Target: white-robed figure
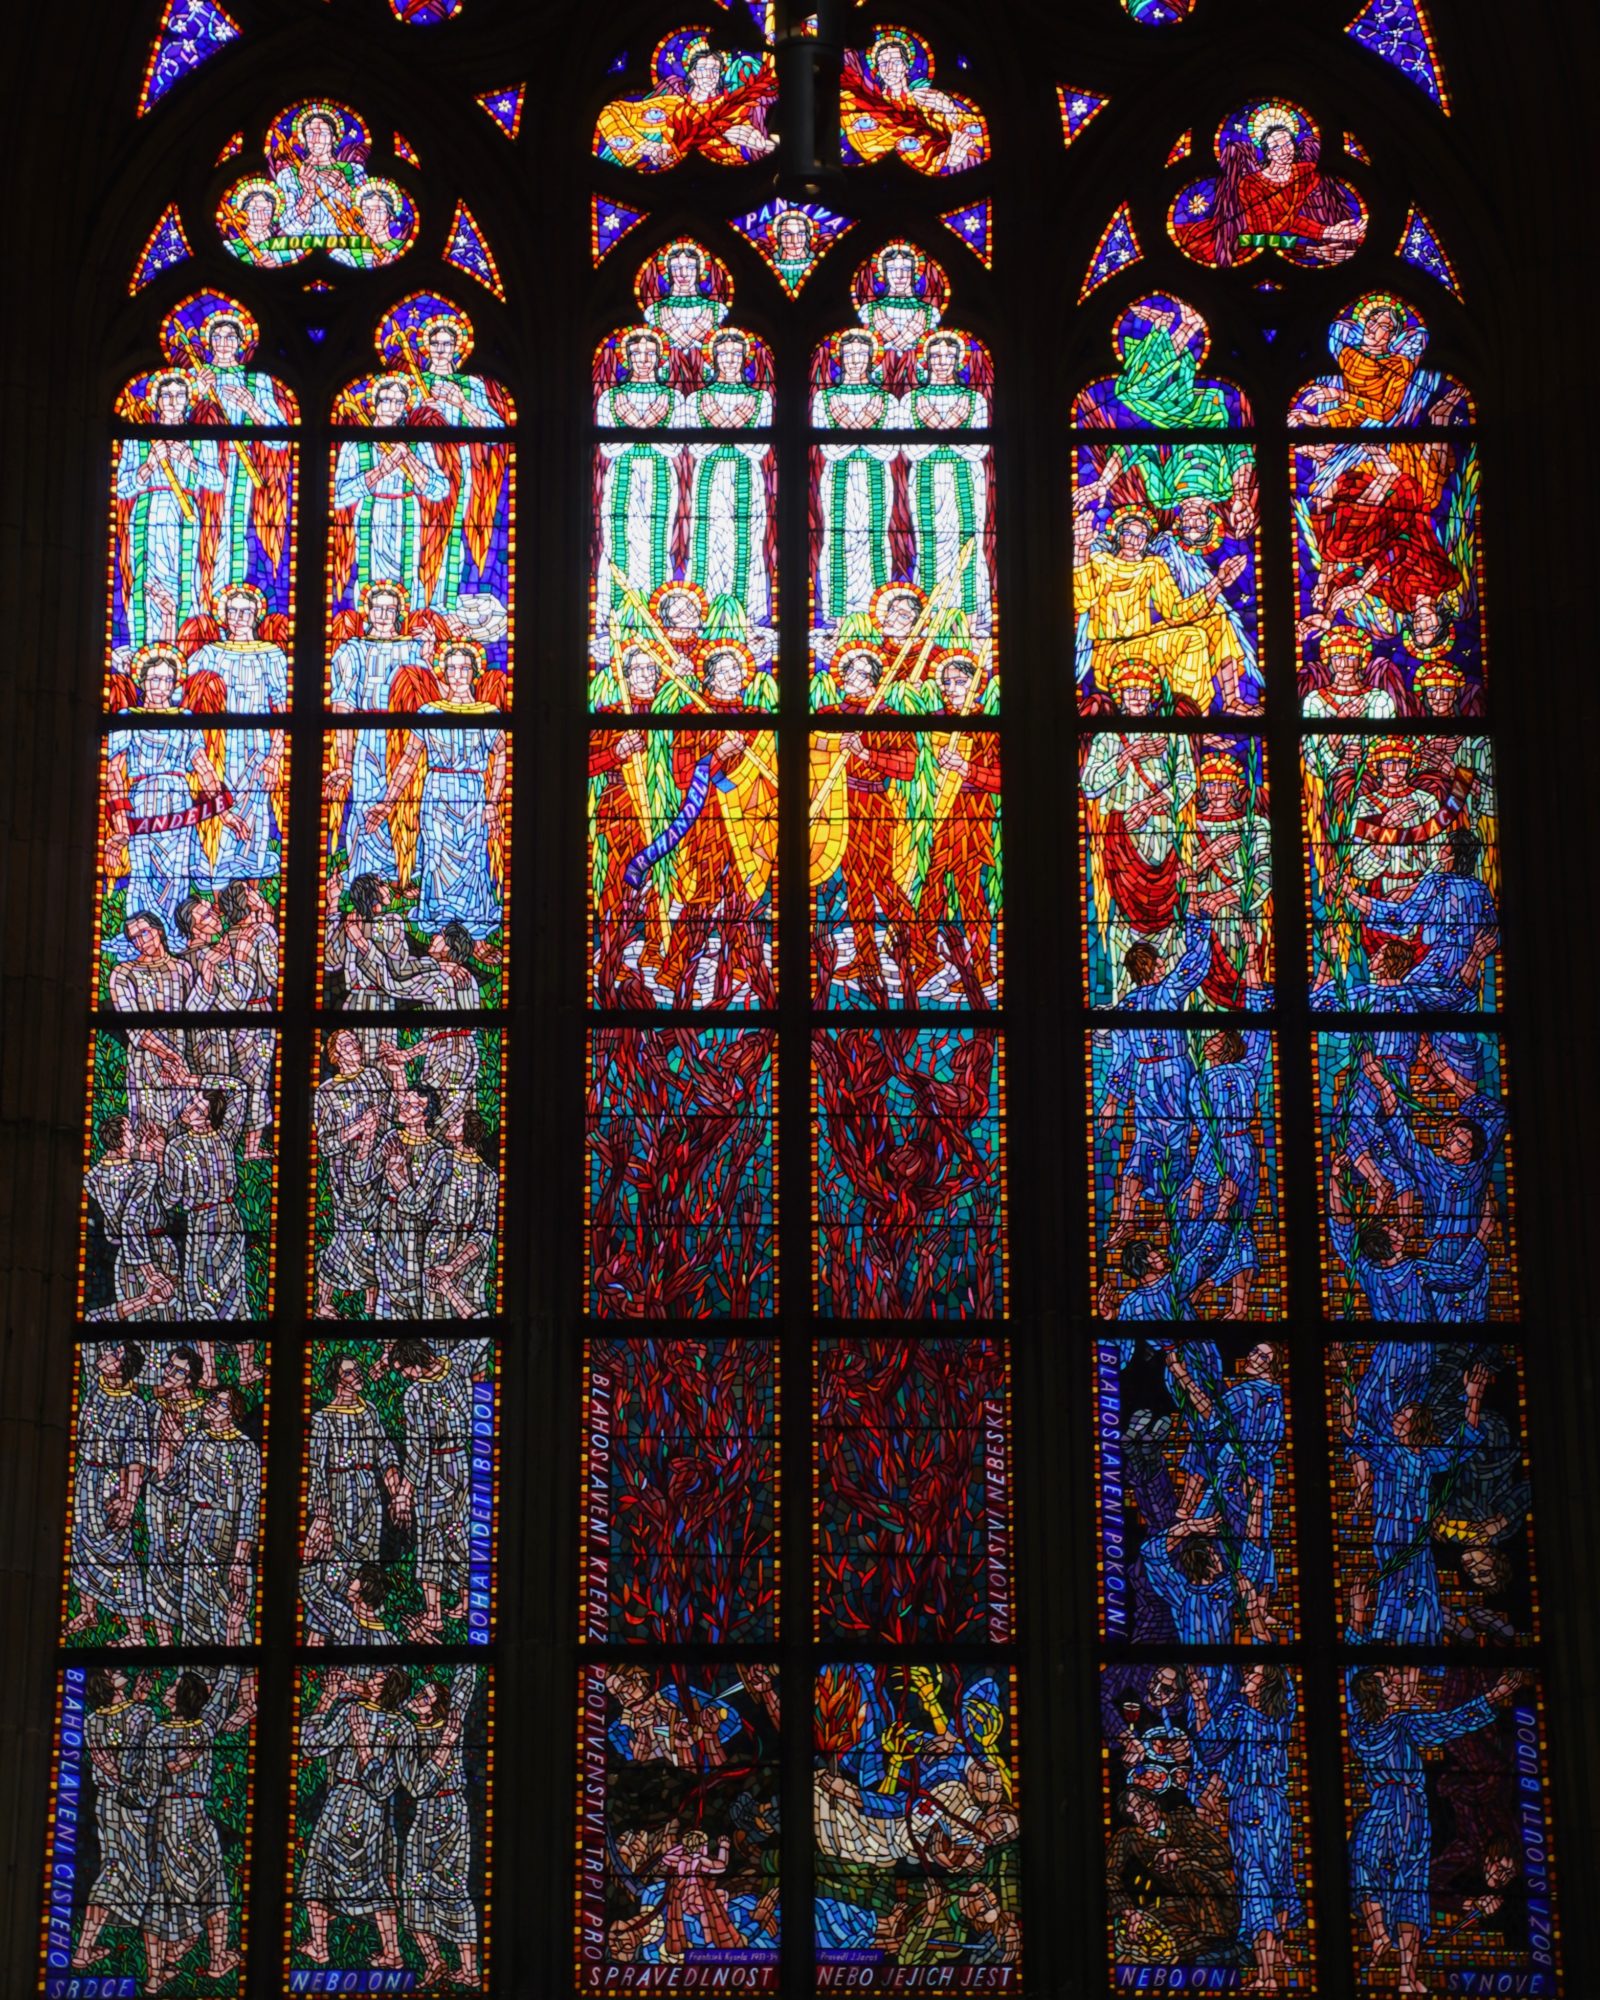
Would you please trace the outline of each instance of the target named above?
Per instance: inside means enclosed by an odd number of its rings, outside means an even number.
[[[285,439],[222,440],[217,447],[222,479],[222,503],[209,584],[218,595],[250,572],[253,538],[276,570],[280,562],[293,498],[291,444]],[[214,403],[220,421],[229,425],[285,425],[278,386],[270,375],[239,365],[239,325],[229,316],[213,315],[203,331],[217,361],[194,369],[192,377],[202,397]]]
[[[286,426],[292,420],[281,399],[279,388],[272,375],[246,366],[255,344],[254,332],[247,343],[243,320],[231,311],[216,311],[207,316],[200,327],[200,345],[210,359],[194,358],[190,374],[201,399],[215,402],[222,422],[230,426]],[[282,443],[268,448],[287,449]]]
[[[152,1411],[135,1387],[146,1358],[138,1345],[108,1342],[95,1349],[92,1370],[86,1365],[77,1416],[69,1579],[80,1605],[67,1629],[69,1637],[83,1634],[105,1618],[121,1621],[124,1629],[115,1642],[136,1645],[144,1643],[145,1587],[135,1541],[135,1514],[154,1460]]]
[[[418,893],[412,920],[425,931],[436,932],[456,921],[478,940],[500,927],[505,835],[503,813],[507,760],[506,733],[480,720],[500,714],[496,705],[474,698],[485,656],[475,643],[448,644],[440,660],[442,697],[423,704],[418,714],[428,718],[473,717],[477,722],[412,730],[380,803],[368,811],[365,824],[372,832],[387,822],[393,832],[397,818],[409,818],[409,802],[420,779],[416,808],[414,874]]]
[[[229,1935],[241,1891],[240,1871],[226,1860],[212,1804],[215,1752],[220,1738],[247,1724],[255,1705],[254,1675],[231,1666],[219,1670],[213,1685],[192,1669],[180,1673],[165,1694],[165,1707],[145,1737],[143,1760],[145,1782],[153,1798],[149,1826],[152,1859],[151,1896],[144,1922],[148,1989],[158,1992],[202,1935],[208,1948],[204,1976],[218,1981],[243,1965],[239,1952],[230,1945]]]
[[[444,424],[454,427],[504,429],[507,421],[486,378],[461,371],[470,347],[463,342],[463,328],[470,340],[471,325],[464,315],[438,314],[426,321],[415,338],[420,363],[418,374],[424,394],[423,407],[435,412]]]
[[[159,1128],[138,1125],[133,1117],[118,1114],[107,1120],[103,1133],[105,1149],[85,1176],[86,1191],[99,1213],[105,1238],[113,1253],[112,1301],[87,1312],[87,1319],[161,1321],[177,1318],[178,1269],[176,1248],[166,1229],[166,1217],[159,1197],[162,1139]]]
[[[396,1068],[404,1066],[392,1043],[380,1042],[370,1061],[359,1034],[344,1028],[330,1034],[325,1050],[334,1070],[315,1087],[314,1122],[319,1164],[328,1177],[332,1232],[318,1247],[316,1267],[317,1316],[335,1318],[335,1291],[353,1291],[363,1295],[369,1316],[376,1304],[377,1270],[374,1240],[382,1193],[380,1142],[391,1127]]]
[[[404,1758],[404,1784],[414,1800],[415,1814],[404,1844],[400,1876],[405,1926],[423,1953],[422,1985],[451,1982],[471,1987],[477,1984],[478,1914],[471,1888],[472,1848],[464,1728],[479,1682],[479,1670],[468,1665],[441,1670],[447,1677],[426,1681],[406,1705],[417,1735]],[[456,1958],[454,1981],[440,1945],[453,1946]]]
[[[200,1346],[187,1344],[166,1347],[157,1354],[159,1373],[152,1409],[154,1452],[151,1476],[145,1485],[147,1613],[154,1625],[158,1644],[171,1645],[184,1636],[182,1628],[190,1536],[187,1494],[173,1470],[185,1445],[201,1429],[208,1385],[208,1367]]]
[[[285,201],[283,232],[296,237],[325,237],[360,233],[355,211],[360,189],[366,177],[364,159],[339,159],[338,151],[343,133],[343,121],[333,110],[312,104],[298,115],[292,129],[293,148],[285,148],[274,168],[274,180]]]
[[[448,1155],[446,1175],[424,1242],[423,1254],[431,1318],[484,1318],[490,1308],[492,1261],[498,1227],[499,1176],[485,1156],[490,1136],[479,1113],[471,1103],[457,1102],[444,1112],[439,1125]]]
[[[241,1428],[244,1406],[238,1390],[221,1384],[207,1394],[200,1425],[181,1446],[169,1476],[181,1495],[182,1514],[187,1528],[182,1574],[181,1629],[185,1645],[239,1645],[252,1639],[261,1478],[260,1450]]]
[[[301,1949],[317,1966],[329,1963],[328,1931],[331,1918],[368,1919],[376,1926],[381,1949],[368,1963],[374,1969],[403,1969],[398,1932],[399,1853],[392,1802],[412,1761],[417,1732],[403,1705],[411,1688],[406,1668],[392,1666],[367,1669],[327,1669],[317,1707],[300,1725],[301,1760],[323,1759],[327,1787],[298,1872],[297,1897],[306,1912],[308,1937]]]
[[[116,448],[118,575],[129,644],[137,648],[156,643],[172,644],[185,621],[206,606],[212,582],[204,552],[220,532],[220,497],[225,485],[218,444],[208,439],[160,436],[122,441]],[[149,394],[155,423],[180,427],[189,417],[190,391],[186,378],[175,370],[152,381]]]
[[[713,603],[730,602],[740,607],[746,626],[765,630],[771,625],[767,484],[771,467],[771,446],[720,441],[691,443],[688,447],[690,506],[689,577]]]
[[[344,639],[333,651],[330,668],[330,707],[339,713],[381,712],[392,708],[395,679],[405,667],[428,667],[432,660],[432,635],[408,636],[404,630],[409,614],[409,598],[398,582],[373,582],[364,592],[364,629],[360,636]],[[367,873],[392,883],[398,872],[392,835],[385,821],[368,830],[367,814],[384,799],[388,784],[388,731],[341,729],[335,738],[334,759],[325,784],[330,804],[346,800],[342,837],[347,853],[346,875],[352,879]]]
[[[266,725],[217,731],[223,747],[222,777],[234,800],[234,813],[243,830],[226,823],[220,829],[206,871],[214,883],[242,880],[260,881],[279,872],[280,854],[271,844],[278,828],[276,796],[282,786],[285,745],[284,730]],[[234,585],[222,594],[217,605],[225,636],[201,647],[189,658],[189,681],[202,673],[214,674],[224,689],[227,713],[282,714],[288,708],[288,660],[283,648],[255,636],[265,608],[265,597],[251,585]]]
[[[352,1643],[389,1636],[381,1623],[369,1631],[354,1631],[348,1592],[350,1581],[363,1566],[380,1562],[386,1502],[398,1527],[411,1521],[411,1487],[401,1473],[397,1448],[365,1395],[362,1365],[354,1355],[344,1355],[336,1363],[332,1399],[312,1415],[307,1448],[306,1528],[300,1588],[309,1644]]]
[[[963,612],[972,636],[982,638],[992,630],[994,596],[989,533],[989,446],[985,443],[956,443],[946,438],[935,444],[909,444],[902,447],[908,470],[908,495],[914,539],[916,580],[927,595],[938,591],[947,608]]]
[[[436,1136],[441,1103],[439,1090],[426,1080],[415,1087],[397,1091],[395,1103],[395,1126],[383,1142],[381,1161],[385,1181],[377,1235],[378,1317],[387,1320],[414,1320],[432,1316],[425,1275],[425,1242],[449,1173],[449,1152]],[[470,1044],[471,1031],[461,1031]]]
[[[832,627],[848,614],[868,612],[875,592],[892,580],[888,527],[893,498],[893,468],[902,448],[860,440],[821,444],[815,495],[822,529],[814,579],[814,618],[818,625]],[[813,393],[812,422],[819,428],[857,432],[877,430],[900,422],[898,400],[884,388],[882,344],[864,328],[853,328],[833,337],[818,365],[823,374]]]
[[[449,568],[441,550],[424,550],[430,527],[441,537],[448,531],[450,481],[433,448],[425,443],[358,439],[341,442],[336,455],[332,506],[345,560],[353,563],[356,577],[363,582],[381,579],[401,585],[412,608],[431,603],[448,610],[445,581]],[[384,377],[374,391],[373,428],[380,430],[407,421],[408,390],[404,378]],[[429,522],[428,506],[440,505],[443,518]],[[425,568],[432,573],[429,586],[424,585]]]
[[[684,455],[683,446],[610,440],[599,442],[599,490],[596,514],[596,563],[593,600],[595,627],[591,645],[609,632],[610,620],[625,609],[625,592],[630,590],[645,599],[674,577],[674,548],[679,536],[680,515],[688,503],[679,477]]]
[[[1172,898],[1148,893],[1160,885],[1191,822],[1198,780],[1192,738],[1145,732],[1135,722],[1124,730],[1099,733],[1090,738],[1079,781],[1088,834],[1086,862],[1093,893],[1093,914],[1117,1006],[1126,1004],[1138,984],[1127,957],[1141,943],[1164,955],[1179,944]],[[1116,684],[1118,701],[1135,718],[1151,710],[1156,676],[1141,662],[1127,662]],[[1154,921],[1166,904],[1166,924]]]
[[[424,1339],[406,1338],[393,1343],[389,1363],[407,1382],[402,1403],[406,1478],[413,1494],[412,1509],[416,1537],[415,1572],[424,1601],[424,1613],[407,1627],[413,1642],[437,1642],[442,1638],[445,1614],[463,1611],[469,1582],[471,1510],[472,1384],[488,1375],[488,1343],[477,1340],[454,1342],[438,1351]]]
[[[145,1682],[130,1687],[130,1676],[118,1667],[94,1669],[87,1677],[86,1690],[88,1710],[82,1731],[93,1783],[91,1812],[101,1864],[88,1892],[83,1925],[73,1953],[74,1970],[89,1970],[100,1956],[96,1947],[107,1922],[137,1929],[143,1922],[152,1891],[148,1795],[143,1748],[155,1714],[144,1698]]]
[[[102,864],[107,881],[123,883],[127,911],[157,917],[167,938],[178,936],[177,910],[197,883],[209,880],[209,864],[197,836],[201,823],[218,819],[241,840],[249,829],[229,808],[223,779],[209,758],[199,731],[191,726],[149,727],[145,718],[177,718],[182,712],[174,699],[184,663],[175,651],[158,649],[142,655],[135,665],[141,688],[141,707],[123,712],[129,719],[109,734],[106,757],[106,828]],[[132,940],[121,940],[110,947],[121,958],[138,956]]]
[[[159,1188],[165,1204],[184,1213],[184,1244],[181,1274],[182,1317],[207,1322],[249,1317],[245,1229],[237,1204],[237,1154],[249,1100],[249,1087],[236,1075],[202,1073],[166,1140]]]

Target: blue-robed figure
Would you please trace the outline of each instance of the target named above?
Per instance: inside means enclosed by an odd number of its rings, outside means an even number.
[[[1177,1640],[1185,1646],[1227,1645],[1234,1642],[1236,1576],[1220,1552],[1215,1535],[1183,1519],[1146,1540],[1141,1555],[1145,1580],[1169,1611]]]
[[[1351,1899],[1366,1927],[1375,1958],[1392,1943],[1398,1950],[1400,1978],[1408,1991],[1422,1990],[1417,1968],[1421,1945],[1431,1929],[1430,1891],[1432,1832],[1423,1751],[1493,1726],[1496,1702],[1512,1693],[1521,1676],[1505,1675],[1480,1696],[1445,1710],[1416,1707],[1406,1685],[1406,1670],[1395,1668],[1349,1669],[1346,1680],[1349,1739],[1367,1799],[1357,1817],[1350,1843]]]
[[[1237,1316],[1243,1316],[1258,1258],[1255,1218],[1261,1190],[1260,1149],[1255,1128],[1261,1082],[1270,1049],[1270,1034],[1224,1029],[1209,1035],[1204,1045],[1205,1065],[1192,1076],[1189,1093],[1189,1112],[1198,1134],[1193,1160],[1190,1209],[1197,1217],[1218,1214],[1225,1182],[1234,1191],[1227,1212],[1229,1244],[1217,1268],[1209,1274],[1211,1284],[1234,1286]]]
[[[1194,1441],[1181,1462],[1186,1481],[1185,1512],[1220,1517],[1224,1548],[1231,1569],[1255,1591],[1269,1594],[1276,1580],[1272,1540],[1272,1515],[1277,1457],[1287,1433],[1283,1391],[1275,1378],[1276,1356],[1270,1343],[1259,1343],[1243,1358],[1241,1377],[1223,1386],[1218,1364],[1214,1388],[1207,1386],[1190,1362],[1191,1351],[1216,1354],[1212,1342],[1187,1343],[1175,1353],[1187,1378],[1184,1395],[1191,1409],[1190,1428]]]
[[[1435,1479],[1453,1469],[1459,1448],[1437,1443],[1425,1407],[1409,1403],[1394,1412],[1387,1425],[1359,1432],[1354,1441],[1362,1461],[1369,1467],[1373,1521],[1372,1546],[1376,1580],[1376,1607],[1370,1631],[1351,1631],[1350,1636],[1388,1644],[1434,1644],[1442,1637],[1443,1612],[1432,1540]],[[1466,1430],[1462,1440],[1470,1448],[1477,1434]]]
[[[1417,942],[1422,953],[1404,983],[1416,983],[1449,990],[1448,1006],[1476,1010],[1483,967],[1499,946],[1499,915],[1491,890],[1475,873],[1482,843],[1468,827],[1456,827],[1449,836],[1450,866],[1429,870],[1401,901],[1346,892],[1372,929]]]
[[[1262,1990],[1276,1990],[1283,1961],[1280,1935],[1303,1920],[1304,1905],[1298,1889],[1289,1798],[1289,1752],[1296,1710],[1295,1687],[1284,1667],[1256,1665],[1245,1669],[1236,1688],[1212,1706],[1208,1694],[1196,1691],[1197,1747],[1202,1763],[1219,1776],[1227,1796],[1229,1843],[1240,1901],[1239,1939],[1254,1955]]]
[[[1120,1267],[1123,1275],[1133,1280],[1133,1286],[1116,1305],[1114,1317],[1129,1321],[1169,1321],[1189,1318],[1189,1297],[1204,1283],[1225,1255],[1230,1238],[1227,1224],[1213,1221],[1201,1231],[1198,1237],[1174,1262],[1159,1246],[1141,1238],[1124,1245]],[[1107,1305],[1102,1304],[1102,1316],[1109,1316]]]
[[[1392,1145],[1421,1191],[1430,1248],[1424,1261],[1423,1284],[1432,1317],[1447,1323],[1478,1321],[1487,1317],[1490,1270],[1489,1251],[1483,1236],[1495,1157],[1505,1133],[1507,1117],[1503,1103],[1480,1093],[1462,1103],[1447,1125],[1440,1151],[1428,1146],[1415,1134],[1393,1101],[1387,1113]]]
[[[1102,1111],[1131,1103],[1134,1126],[1133,1150],[1126,1172],[1142,1191],[1175,1198],[1188,1170],[1189,1087],[1194,1073],[1185,1031],[1180,1028],[1121,1027],[1108,1031],[1111,1059]],[[1183,955],[1165,977],[1134,987],[1121,1002],[1124,1011],[1179,1011],[1203,982],[1211,964],[1211,921],[1199,914],[1185,920]]]

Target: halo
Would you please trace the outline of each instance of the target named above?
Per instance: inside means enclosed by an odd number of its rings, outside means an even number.
[[[1324,635],[1320,644],[1321,657],[1328,659],[1344,654],[1357,654],[1364,658],[1370,658],[1373,650],[1371,637],[1357,625],[1334,625]]]
[[[1420,666],[1413,679],[1413,688],[1420,691],[1432,687],[1442,686],[1460,689],[1466,685],[1466,676],[1442,657],[1430,657]]]
[[[129,673],[142,692],[150,669],[157,661],[165,661],[171,665],[176,685],[184,680],[186,663],[180,651],[173,645],[144,646],[136,652],[129,664]]]
[[[1154,690],[1160,686],[1160,675],[1148,661],[1138,656],[1125,656],[1113,669],[1110,678],[1111,692],[1119,692],[1127,686],[1141,685]]]
[[[397,369],[391,369],[370,378],[370,395],[372,407],[375,412],[380,392],[387,386],[394,385],[402,391],[407,411],[412,407],[414,386],[410,375]]]
[[[677,580],[669,579],[656,587],[648,601],[648,607],[657,624],[664,624],[661,614],[662,607],[672,595],[687,595],[695,601],[700,612],[702,623],[709,613],[709,600],[703,588],[691,580]]]
[[[241,352],[254,345],[250,337],[250,321],[248,315],[230,309],[220,308],[207,314],[200,324],[200,332],[211,346],[213,330],[222,322],[235,326],[240,335]]]
[[[1368,753],[1368,763],[1375,765],[1387,761],[1403,761],[1410,763],[1415,761],[1416,747],[1411,739],[1398,735],[1386,735],[1373,740]]]
[[[1247,775],[1236,759],[1221,752],[1212,751],[1203,757],[1197,775],[1200,784],[1225,782],[1243,787],[1248,785]]]
[[[1368,321],[1378,310],[1387,310],[1398,319],[1402,330],[1427,330],[1421,316],[1395,293],[1381,290],[1365,294],[1349,307],[1343,317],[1364,330]]]
[[[842,378],[842,348],[847,340],[867,340],[871,345],[871,356],[868,366],[869,380],[876,376],[881,377],[886,354],[886,348],[881,336],[869,327],[859,324],[838,330],[828,336],[827,345],[831,374]]]
[[[854,655],[863,654],[871,658],[877,668],[880,681],[887,664],[883,647],[872,641],[861,639],[853,639],[842,642],[829,661],[830,671],[837,676],[846,661]]]
[[[370,194],[377,193],[385,197],[391,209],[391,227],[397,227],[404,233],[407,219],[408,197],[395,181],[381,177],[367,177],[354,191],[353,198],[358,208]]]
[[[807,256],[814,254],[819,234],[816,220],[804,206],[796,204],[786,204],[775,208],[768,222],[767,235],[770,245],[776,250],[779,224],[787,218],[795,218],[803,224],[807,235]]]
[[[1251,112],[1245,127],[1252,142],[1258,147],[1262,144],[1266,132],[1276,126],[1285,126],[1297,143],[1305,130],[1316,135],[1316,128],[1301,109],[1287,100],[1268,99],[1262,102]]]
[[[1199,495],[1189,495],[1178,502],[1178,512],[1187,506],[1200,505],[1206,509],[1209,523],[1205,541],[1200,546],[1202,553],[1212,553],[1220,544],[1224,537],[1222,510],[1218,503]]]
[[[209,330],[217,319],[232,319],[238,323],[241,336],[241,362],[248,362],[259,343],[260,329],[255,316],[230,295],[206,289],[188,295],[169,311],[162,320],[159,341],[164,358],[175,367],[188,366],[189,358],[184,336],[192,337],[196,332],[209,340]]]
[[[486,669],[487,659],[485,648],[480,642],[468,638],[451,637],[438,646],[436,655],[441,679],[445,662],[452,653],[465,652],[474,662],[474,680]]]
[[[968,337],[955,328],[937,326],[930,329],[918,338],[913,351],[914,365],[919,372],[926,368],[926,353],[937,343],[954,343],[961,355],[963,362],[970,360],[970,349]]]
[[[673,294],[670,260],[678,253],[692,254],[701,270],[695,291],[702,297],[727,299],[732,297],[731,279],[725,264],[697,239],[686,235],[672,238],[641,265],[635,279],[634,293],[641,311]]]
[[[169,383],[176,383],[182,390],[186,400],[186,405],[192,401],[192,390],[188,375],[181,369],[174,367],[158,371],[149,377],[145,398],[152,409],[157,406],[160,390]]]
[[[889,26],[882,29],[875,35],[868,49],[869,60],[875,65],[879,50],[887,45],[899,46],[904,53],[908,71],[916,71],[920,62],[923,69],[931,74],[931,53],[927,45],[910,30],[897,26]]]
[[[227,602],[232,598],[243,595],[251,599],[256,607],[257,622],[267,614],[267,599],[265,593],[258,587],[246,581],[239,581],[222,586],[214,592],[212,601],[214,613],[219,621],[223,620]]]
[[[1135,503],[1122,506],[1115,510],[1108,520],[1104,532],[1115,543],[1122,527],[1130,521],[1136,520],[1143,523],[1152,536],[1157,530],[1159,525],[1157,518],[1151,510],[1144,506]]]
[[[400,582],[377,577],[361,585],[357,598],[358,607],[364,618],[369,612],[371,598],[375,595],[390,595],[399,602],[399,623],[403,624],[410,614],[409,596],[406,587]]]
[[[391,366],[408,352],[425,357],[427,334],[436,323],[450,323],[457,336],[457,363],[465,363],[475,344],[475,328],[466,312],[440,295],[424,290],[407,295],[382,315],[374,331],[374,347],[381,361]]]
[[[320,117],[334,126],[336,145],[346,142],[349,117],[344,108],[326,100],[314,100],[304,104],[297,109],[289,123],[289,133],[296,144],[303,143],[304,126],[314,117]]]
[[[913,262],[915,274],[914,283],[919,288],[925,281],[926,272],[931,260],[915,244],[904,238],[895,238],[884,244],[867,263],[875,281],[884,281],[884,266],[889,257],[896,254],[910,257]]]
[[[909,595],[917,602],[919,608],[926,603],[926,593],[914,582],[892,582],[877,586],[869,601],[869,615],[881,629],[882,621],[880,609],[890,598]]]
[[[748,687],[758,669],[753,651],[745,642],[730,638],[717,640],[706,647],[700,662],[701,678],[709,684],[709,670],[712,660],[723,654],[735,655],[740,664],[742,685]]]
[[[265,195],[272,205],[274,225],[280,219],[286,205],[286,198],[276,183],[262,176],[250,176],[236,183],[225,198],[229,204],[242,215],[245,204],[253,195]]]

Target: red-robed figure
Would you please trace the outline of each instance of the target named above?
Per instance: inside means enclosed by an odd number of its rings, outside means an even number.
[[[1354,193],[1319,169],[1320,146],[1314,126],[1292,106],[1266,102],[1253,111],[1247,124],[1248,138],[1225,138],[1218,149],[1222,173],[1214,183],[1207,212],[1174,223],[1173,233],[1180,249],[1199,263],[1226,269],[1272,247],[1294,262],[1315,265],[1337,264],[1352,255],[1365,237],[1365,221]]]
[[[694,151],[720,165],[740,166],[771,152],[777,143],[765,130],[765,119],[777,95],[776,75],[771,55],[740,54],[724,58],[698,32],[683,40],[681,30],[662,41],[653,54],[653,88],[642,96],[619,98],[601,107],[592,144],[597,157],[643,172],[669,171]]]
[[[1462,577],[1443,545],[1437,520],[1454,459],[1449,445],[1399,443],[1308,447],[1306,452],[1320,463],[1310,490],[1311,521],[1321,570],[1313,601],[1317,610],[1327,610],[1356,596],[1375,597],[1398,618],[1413,616],[1419,606],[1461,594]]]

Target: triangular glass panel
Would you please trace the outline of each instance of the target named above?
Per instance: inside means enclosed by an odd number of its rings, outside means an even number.
[[[1056,90],[1062,126],[1064,146],[1070,146],[1110,101],[1109,97],[1058,83]]]
[[[514,140],[518,138],[526,89],[526,83],[520,83],[486,92],[477,96],[476,101],[508,138]]]
[[[754,247],[790,298],[796,297],[824,255],[854,224],[853,219],[837,214],[818,204],[798,204],[776,198],[743,215],[730,218],[730,226]]]
[[[505,293],[493,255],[474,217],[463,202],[458,201],[443,254],[444,261],[472,277],[499,298],[504,299]]]
[[[1447,289],[1459,300],[1462,294],[1454,268],[1433,225],[1414,204],[1409,211],[1396,253],[1403,261],[1428,274]]]
[[[1450,106],[1448,90],[1423,0],[1370,0],[1345,31],[1361,45],[1398,69],[1448,115]]]
[[[145,68],[136,114],[143,116],[175,85],[239,35],[241,29],[214,0],[168,0]]]
[[[591,197],[591,261],[597,266],[624,237],[646,220],[646,213],[597,195]]]
[[[1091,259],[1079,297],[1080,303],[1119,272],[1140,260],[1143,253],[1138,241],[1129,206],[1124,202],[1114,212],[1101,236]]]
[[[192,255],[176,204],[168,204],[137,259],[129,285],[129,295],[136,294],[163,272],[189,259]]]
[[[992,203],[987,199],[961,209],[943,213],[939,218],[943,224],[962,240],[987,268],[992,268]]]

